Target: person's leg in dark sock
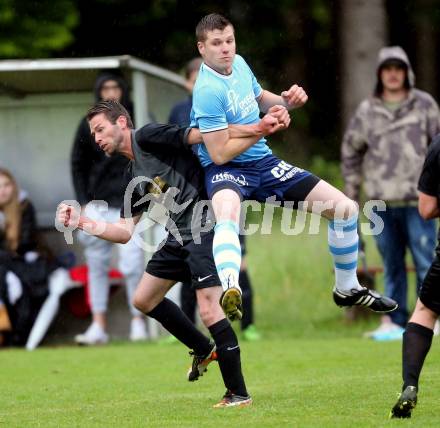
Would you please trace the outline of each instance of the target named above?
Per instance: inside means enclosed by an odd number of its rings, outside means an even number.
[[[165,297],[157,306],[146,314],[159,322],[174,336],[181,342],[194,351],[198,355],[202,356],[208,354],[212,348],[209,338],[202,334],[177,305]]]
[[[195,317],[197,301],[196,298],[196,292],[192,286],[191,282],[183,282],[180,293],[181,299],[181,309],[190,320],[195,324]]]
[[[236,335],[229,322],[225,318],[209,326],[209,330],[216,344],[217,357],[220,369],[226,388],[233,393],[242,396],[248,396],[242,372],[240,353],[240,349]]]
[[[409,322],[403,335],[402,356],[402,374],[404,383],[402,390],[403,390],[408,386],[414,386],[418,389],[418,384],[420,373],[422,369],[425,358],[428,353],[431,346],[433,334],[433,330],[413,322]]]
[[[201,289],[197,289],[197,299],[199,306],[201,320],[208,329],[216,345],[217,358],[224,383],[227,389],[233,393],[244,397],[248,396],[242,372],[241,364],[240,349],[236,335],[230,323],[226,318],[218,302],[223,290],[220,286],[212,286]]]
[[[243,316],[241,320],[241,329],[244,330],[250,325],[254,323],[253,314],[253,299],[252,290],[248,273],[246,268],[240,271],[239,282],[242,292]]]

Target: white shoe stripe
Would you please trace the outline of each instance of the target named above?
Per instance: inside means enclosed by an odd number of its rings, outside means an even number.
[[[339,297],[344,298],[348,297],[347,295],[343,294],[340,292],[335,288],[334,290],[335,294],[337,294]]]
[[[366,296],[363,296],[359,298],[355,303],[356,305],[358,304],[362,304],[362,302],[365,297]]]
[[[375,299],[374,297],[369,295],[364,295],[366,296],[362,296],[356,303],[364,306],[371,306]]]
[[[366,307],[367,306],[369,306],[374,302],[374,298],[371,296],[367,296],[367,298],[365,302]]]

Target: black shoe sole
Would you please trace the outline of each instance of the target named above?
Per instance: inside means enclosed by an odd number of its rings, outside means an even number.
[[[202,373],[198,372],[199,373],[190,372],[188,375],[188,381],[191,382],[197,381],[199,378],[199,377],[203,376],[204,373],[208,371],[207,370],[206,368]]]
[[[398,307],[397,303],[393,308],[389,309],[384,309],[382,310],[378,309],[370,308],[373,312],[380,313],[389,313],[395,311]]]
[[[411,411],[416,407],[416,403],[412,400],[407,400],[400,403],[397,403],[393,408],[390,413],[390,418],[411,418]]]
[[[187,377],[188,381],[193,382],[199,379],[199,377],[203,376],[204,373],[208,371],[207,367],[212,361],[217,360],[217,356],[215,352],[215,347],[214,347],[209,354],[209,358],[210,357],[214,354],[215,354],[213,358],[211,358],[207,365],[200,371],[197,369],[193,370],[192,366],[187,373]]]

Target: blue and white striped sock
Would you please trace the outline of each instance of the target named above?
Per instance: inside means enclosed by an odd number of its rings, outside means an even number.
[[[357,268],[359,237],[358,239],[357,222],[358,218],[357,215],[346,220],[340,219],[330,221],[328,227],[328,236],[329,250],[333,257],[335,274],[336,289],[350,295],[352,289],[361,289],[362,287],[359,283],[356,273]]]
[[[239,276],[241,261],[241,248],[239,238],[239,229],[238,224],[231,220],[225,220],[217,223],[214,230],[215,232],[213,242],[213,254],[214,260],[223,290],[225,290],[232,286],[239,288]]]

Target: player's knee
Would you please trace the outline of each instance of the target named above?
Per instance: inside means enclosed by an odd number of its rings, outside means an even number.
[[[222,221],[231,220],[237,222],[241,211],[240,201],[240,197],[237,191],[230,189],[222,189],[214,194],[212,198],[213,207],[214,211],[217,221]]]
[[[218,302],[219,301],[210,301],[209,299],[204,302],[201,305],[199,301],[199,313],[201,320],[206,327],[210,326],[224,317],[224,315]]]
[[[358,217],[359,213],[359,209],[358,204],[354,201],[348,198],[345,198],[338,202],[335,212],[335,217],[337,218],[341,218],[345,220],[350,219],[348,218]]]
[[[204,325],[210,325],[210,324],[212,320],[212,315],[210,312],[209,307],[202,307],[204,308],[199,308],[199,313],[201,320],[202,321]]]
[[[135,291],[132,301],[133,306],[139,311],[145,314],[149,312],[153,309],[153,305],[139,293]]]
[[[416,306],[415,313],[417,313],[418,312],[421,316],[430,321],[436,321],[439,315],[426,306],[419,300]]]

